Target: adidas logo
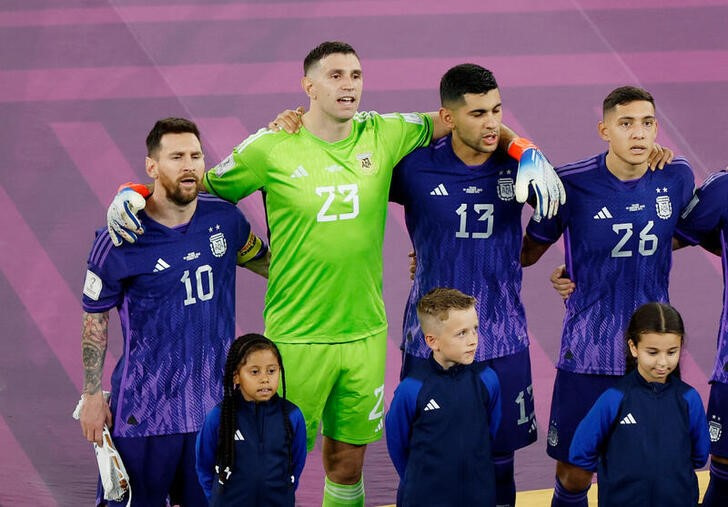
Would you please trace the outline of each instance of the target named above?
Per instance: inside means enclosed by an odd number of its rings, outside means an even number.
[[[444,185],[444,184],[441,183],[430,192],[430,195],[446,196],[449,195]]]
[[[613,218],[613,217],[605,205],[593,218],[596,219],[609,219]]]
[[[161,258],[158,258],[154,267],[153,272],[159,272],[164,270],[170,267],[170,265]]]
[[[296,169],[290,176],[292,178],[298,178],[305,177],[309,175],[307,171],[305,170],[303,166],[299,165]]]
[[[434,399],[431,399],[427,404],[424,409],[424,411],[427,411],[440,409],[440,407]]]
[[[631,413],[628,413],[620,422],[620,424],[625,424],[629,425],[638,423],[634,417],[633,417]]]
[[[234,440],[237,441],[243,441],[245,440],[242,434],[239,429],[235,432],[234,436]]]

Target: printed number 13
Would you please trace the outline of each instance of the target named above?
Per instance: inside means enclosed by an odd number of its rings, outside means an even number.
[[[467,232],[467,204],[463,203],[457,208],[456,212],[460,219],[460,225],[459,230],[454,234],[458,238],[463,238],[484,239],[490,237],[493,231],[493,218],[494,208],[493,204],[474,204],[473,207],[475,214],[478,215],[477,221],[486,221],[485,232]]]

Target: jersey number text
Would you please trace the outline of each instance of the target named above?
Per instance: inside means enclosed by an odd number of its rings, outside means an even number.
[[[359,213],[359,207],[358,184],[344,184],[336,186],[325,186],[315,188],[317,196],[325,196],[325,200],[317,215],[317,222],[327,222],[339,220],[348,220],[356,218]],[[337,195],[342,196],[342,203],[351,203],[351,212],[336,214],[327,214]]]

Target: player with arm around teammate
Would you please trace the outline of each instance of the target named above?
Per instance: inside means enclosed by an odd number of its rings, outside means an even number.
[[[514,451],[533,443],[537,437],[525,311],[520,299],[521,279],[520,253],[522,240],[521,218],[523,203],[516,200],[514,192],[517,162],[498,146],[503,107],[497,81],[490,71],[478,65],[468,63],[451,67],[440,80],[441,120],[452,129],[450,134],[427,147],[416,150],[403,159],[394,171],[389,199],[404,206],[406,225],[417,256],[417,264],[404,316],[402,345],[403,353],[402,378],[422,365],[427,366],[431,350],[425,339],[417,314],[417,302],[434,287],[452,287],[474,296],[479,323],[475,363],[477,367],[490,366],[497,374],[501,385],[502,417],[492,451],[495,468],[497,505],[515,505]]]
[[[83,402],[80,417],[82,430],[89,441],[101,444],[102,427],[107,424],[129,475],[133,505],[164,506],[167,496],[184,507],[207,504],[194,472],[194,440],[206,414],[223,396],[218,372],[222,370],[224,354],[234,335],[236,263],[264,266],[268,248],[251,232],[247,220],[234,206],[211,196],[197,196],[198,185],[205,168],[197,125],[185,119],[169,118],[158,121],[147,137],[146,171],[154,180],[155,191],[139,218],[147,231],[137,246],[126,245],[114,249],[108,231],[98,231],[89,258],[83,293],[83,318],[82,341],[84,371]],[[102,399],[101,380],[107,345],[109,311],[116,306],[119,312],[124,340],[123,354],[113,371],[110,404]]]
[[[478,344],[478,320],[474,298],[455,289],[435,288],[422,297],[416,310],[431,353],[426,364],[414,370],[400,382],[386,417],[386,432],[389,454],[400,477],[397,499],[397,506],[475,506],[494,507],[496,503],[494,470],[491,458],[492,440],[496,433],[500,418],[500,391],[497,374],[489,367],[476,368],[473,362]]]
[[[667,302],[672,238],[680,212],[689,203],[694,185],[692,171],[687,161],[678,157],[662,171],[648,171],[648,154],[654,144],[658,126],[653,97],[643,89],[629,86],[615,89],[603,101],[603,118],[598,127],[599,136],[609,144],[608,152],[556,169],[570,198],[554,220],[530,221],[524,241],[521,261],[526,265],[533,263],[563,234],[566,252],[566,270],[577,286],[567,301],[550,417],[547,453],[557,461],[556,485],[552,505],[586,505],[586,495],[593,474],[569,463],[568,451],[575,428],[600,394],[615,383],[624,372],[625,355],[623,333],[630,317],[636,308],[649,301]]]
[[[714,173],[705,180],[682,215],[676,233],[676,237],[680,243],[693,245],[700,244],[709,251],[721,256],[724,280],[723,305],[718,335],[716,359],[710,382],[711,386],[708,407],[708,425],[711,447],[710,480],[702,505],[708,507],[716,507],[728,504],[728,435],[723,430],[723,424],[728,421],[728,288],[728,251],[726,247],[728,243],[728,174],[725,170]]]
[[[324,505],[364,505],[364,490],[361,472],[366,444],[380,438],[383,425],[384,366],[386,347],[386,321],[381,291],[383,234],[392,168],[409,152],[444,134],[446,129],[429,115],[357,113],[362,87],[362,70],[357,56],[351,45],[327,41],[311,51],[305,60],[302,85],[310,100],[309,111],[302,117],[303,129],[295,135],[263,129],[246,140],[203,178],[205,189],[234,203],[261,188],[264,192],[272,252],[265,311],[266,332],[277,343],[285,360],[298,366],[290,375],[289,398],[300,407],[307,421],[309,449],[313,446],[319,426],[323,422],[323,462],[327,477],[324,493]],[[541,186],[543,216],[553,214],[561,197],[554,179],[548,178],[552,171],[540,152],[526,145],[521,147],[526,192],[530,182]],[[118,196],[110,210],[111,223],[124,222],[133,206],[143,205],[142,197],[126,190]]]

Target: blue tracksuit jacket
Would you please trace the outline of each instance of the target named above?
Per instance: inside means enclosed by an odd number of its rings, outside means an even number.
[[[304,418],[299,408],[287,400],[283,400],[276,394],[268,402],[247,402],[240,395],[235,440],[235,465],[233,473],[222,489],[215,470],[221,411],[221,405],[216,406],[208,414],[197,438],[196,453],[196,465],[198,477],[211,506],[241,505],[260,506],[293,506],[295,489],[304,465],[306,456],[306,432]],[[291,446],[293,470],[289,471],[289,459],[283,415],[283,403],[287,404],[287,410],[292,429]]]
[[[570,449],[570,462],[585,469],[598,471],[598,499],[600,507],[618,506],[661,507],[671,506],[682,507],[698,504],[698,484],[694,469],[706,464],[709,451],[709,441],[706,417],[702,402],[697,392],[689,385],[676,378],[669,377],[666,383],[648,383],[636,370],[623,377],[616,386],[604,392],[577,428]]]
[[[457,365],[445,370],[430,356],[429,367],[415,370],[401,382],[396,391],[385,421],[387,445],[391,459],[400,477],[397,499],[397,506],[495,506],[495,485],[490,443],[498,428],[501,414],[499,384],[495,372],[489,368],[479,371],[472,365]]]

